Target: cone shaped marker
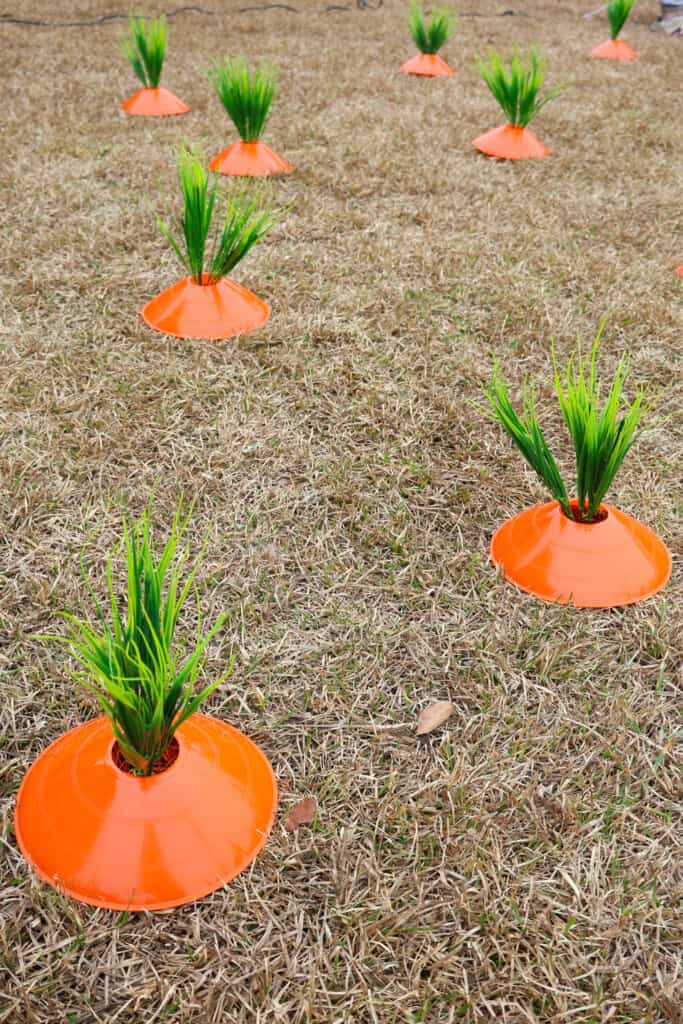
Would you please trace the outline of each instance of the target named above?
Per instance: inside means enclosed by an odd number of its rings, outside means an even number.
[[[663,587],[671,574],[671,557],[665,545],[650,529],[633,518],[607,504],[600,507],[605,517],[591,524],[578,523],[566,516],[556,500],[523,511],[504,523],[494,534],[491,544],[491,556],[494,563],[502,568],[506,579],[522,590],[547,601],[587,608],[617,607],[643,601]]]
[[[266,176],[293,172],[293,167],[286,161],[280,157],[268,146],[262,142],[251,142],[237,141],[212,160],[209,166],[212,171],[222,174],[241,176]]]
[[[263,325],[270,318],[270,307],[264,301],[236,282],[225,277],[212,284],[207,277],[201,286],[189,277],[178,282],[147,303],[142,312],[142,317],[149,326],[162,333],[185,339],[221,340],[247,333]]]
[[[22,782],[16,804],[15,829],[20,848],[33,870],[51,885],[87,904],[117,910],[156,910],[192,902],[223,886],[248,866],[264,846],[275,816],[278,790],[271,766],[262,752],[243,734],[219,720],[195,713],[176,732],[179,750],[176,760],[163,773],[143,778],[124,772],[113,760],[114,736],[105,717],[78,727],[58,739],[35,761]]]
[[[596,47],[591,52],[591,57],[603,58],[624,61],[632,61],[637,60],[637,56],[634,50],[626,43],[620,39],[611,39]]]
[[[486,155],[506,160],[537,159],[542,159],[548,156],[549,152],[546,148],[529,128],[507,124],[477,137],[471,145]]]
[[[142,116],[154,116],[159,117],[180,115],[186,113],[191,109],[169,90],[162,87],[154,88],[141,88],[120,105],[120,110],[131,115]]]
[[[448,65],[438,54],[429,54],[419,53],[401,66],[400,71],[406,73],[419,76],[430,77],[450,77],[454,74],[452,70]]]

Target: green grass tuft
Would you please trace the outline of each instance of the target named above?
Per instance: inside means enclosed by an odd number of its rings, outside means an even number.
[[[580,343],[564,369],[559,369],[553,350],[554,384],[564,420],[573,444],[576,462],[576,496],[579,508],[575,517],[569,499],[567,489],[537,421],[532,390],[525,382],[522,400],[523,412],[520,418],[511,405],[506,384],[500,380],[495,362],[492,381],[485,392],[493,418],[501,424],[521,452],[527,462],[562,506],[566,514],[583,523],[594,522],[600,505],[630,449],[640,435],[642,421],[652,406],[645,389],[639,388],[630,404],[624,397],[624,387],[630,372],[628,356],[623,356],[618,364],[606,399],[601,409],[601,391],[597,374],[597,352],[604,324],[597,335],[589,356],[583,357]]]
[[[610,25],[611,37],[614,41],[617,39],[625,24],[630,14],[636,0],[609,0],[607,7],[607,12]]]
[[[106,573],[108,604],[106,613],[91,586],[84,566],[82,576],[95,608],[95,624],[64,612],[70,631],[69,637],[49,637],[65,643],[81,669],[70,674],[94,694],[110,722],[122,754],[136,773],[148,777],[171,743],[175,731],[232,672],[234,657],[225,674],[195,694],[194,689],[203,667],[207,645],[222,627],[226,616],[221,613],[213,626],[202,636],[202,617],[194,581],[203,556],[203,550],[188,572],[189,548],[182,543],[191,514],[184,516],[180,501],[167,542],[159,556],[154,548],[151,505],[138,522],[123,521],[123,540],[109,556]],[[179,658],[174,652],[174,634],[179,616],[193,589],[197,597],[196,641]],[[123,547],[127,577],[127,596],[125,617],[115,595],[113,562]]]
[[[282,217],[283,211],[274,209],[268,197],[265,184],[257,186],[250,182],[228,185],[224,194],[224,207],[222,219],[214,233],[211,253],[207,255],[207,245],[213,221],[217,214],[218,176],[214,175],[212,181],[196,150],[181,147],[178,157],[178,170],[184,206],[182,219],[177,223],[175,234],[158,215],[157,222],[182,264],[197,283],[201,284],[204,274],[213,282],[227,275]]]
[[[265,65],[250,72],[244,58],[238,58],[234,60],[216,61],[209,72],[209,78],[214,90],[232,121],[243,142],[257,142],[261,137],[276,90],[276,78],[274,69]]]
[[[411,34],[416,45],[420,52],[426,54],[436,54],[445,44],[451,36],[454,23],[454,16],[447,8],[442,8],[432,11],[429,22],[426,22],[424,13],[417,2],[413,0],[408,22]]]
[[[123,36],[120,40],[123,52],[129,61],[135,74],[144,87],[158,88],[167,45],[167,30],[165,17],[150,19],[130,14],[128,20],[129,31],[127,36]]]
[[[522,401],[522,415],[517,414],[510,401],[508,387],[500,378],[498,365],[494,360],[494,368],[491,382],[485,393],[489,403],[492,417],[501,424],[518,448],[527,462],[532,467],[554,498],[558,500],[566,513],[570,514],[570,500],[563,480],[554,458],[547,444],[537,419],[533,387],[524,382]]]
[[[545,69],[542,59],[534,48],[528,55],[520,56],[515,52],[508,67],[497,51],[491,49],[487,61],[479,61],[480,73],[485,83],[504,111],[508,123],[517,126],[526,127],[546,104],[562,91],[561,86],[547,92],[543,98],[539,99],[539,92],[545,77]]]

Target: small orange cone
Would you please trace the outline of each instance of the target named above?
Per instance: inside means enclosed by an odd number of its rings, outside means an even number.
[[[20,787],[15,809],[15,830],[20,849],[34,872],[52,886],[85,903],[114,910],[154,910],[178,906],[201,898],[229,882],[252,862],[267,841],[277,808],[277,786],[272,769],[264,754],[250,739],[226,723],[195,713],[177,729],[178,757],[163,773],[141,778],[122,770],[114,756],[114,738],[109,721],[103,717],[75,728],[52,743],[31,766]]]
[[[596,47],[591,52],[591,56],[594,57],[625,61],[632,61],[637,60],[637,56],[634,50],[626,43],[620,39],[611,39]]]
[[[472,143],[475,148],[486,155],[506,160],[535,159],[542,159],[548,156],[549,152],[546,148],[528,127],[507,124],[479,136]]]
[[[566,516],[557,500],[525,510],[503,523],[494,534],[490,550],[494,564],[502,567],[506,579],[522,590],[547,601],[587,608],[619,607],[644,600],[662,588],[670,577],[672,563],[670,554],[663,542],[644,524],[607,504],[600,507],[604,517],[591,524],[578,523]]]
[[[131,115],[146,116],[173,116],[187,113],[191,109],[170,91],[162,87],[155,88],[147,87],[139,90],[120,105],[120,110]]]
[[[400,67],[400,71],[406,73],[419,76],[430,77],[450,77],[454,74],[452,70],[438,54],[428,54],[420,53],[405,63]]]
[[[292,172],[294,168],[263,142],[250,142],[238,141],[222,152],[209,163],[210,170],[221,174],[243,176],[265,176]]]
[[[683,278],[683,264],[676,269],[676,273],[678,276]]]
[[[184,339],[220,340],[241,335],[257,329],[269,319],[271,310],[267,303],[233,280],[226,278],[213,282],[206,275],[201,286],[190,277],[183,279],[148,302],[142,311],[142,317],[149,326],[162,333]]]

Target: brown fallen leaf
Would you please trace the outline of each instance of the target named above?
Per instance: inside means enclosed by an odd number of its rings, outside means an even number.
[[[447,701],[437,701],[426,708],[420,713],[417,723],[416,734],[419,736],[427,734],[431,732],[446,721],[454,711],[454,707],[452,703]]]
[[[307,797],[300,801],[291,809],[284,822],[284,828],[290,832],[297,828],[299,825],[308,824],[314,819],[316,812],[316,802],[314,798]]]

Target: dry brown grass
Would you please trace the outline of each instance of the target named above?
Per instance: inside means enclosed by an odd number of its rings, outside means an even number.
[[[525,18],[463,17],[445,54],[458,72],[452,82],[420,82],[394,72],[412,52],[399,2],[374,13],[248,14],[174,19],[164,83],[195,107],[188,119],[156,123],[121,119],[115,107],[135,86],[113,47],[118,25],[78,32],[3,27],[2,326],[0,621],[3,845],[1,1021],[13,1024],[298,1024],[446,1024],[679,1024],[683,1018],[680,703],[682,642],[679,568],[661,596],[643,605],[609,613],[582,613],[537,604],[498,580],[486,552],[495,525],[543,494],[502,435],[471,406],[497,352],[509,376],[547,372],[551,336],[563,354],[609,313],[603,365],[630,348],[638,376],[673,386],[661,406],[668,415],[680,408],[681,244],[680,44],[648,33],[656,4],[641,4],[625,35],[643,58],[628,68],[585,59],[590,47],[607,36],[605,20],[581,21],[587,0],[528,0]],[[281,788],[281,814],[263,856],[228,889],[179,912],[123,918],[66,901],[28,875],[10,826],[15,792],[28,765],[55,737],[95,711],[69,680],[62,651],[47,650],[29,635],[51,625],[50,612],[79,602],[78,551],[91,530],[104,553],[117,532],[121,500],[140,512],[156,481],[160,513],[171,515],[181,489],[196,503],[194,529],[212,531],[205,602],[208,615],[227,607],[231,623],[208,668],[217,672],[234,643],[240,668],[209,708],[252,735],[273,760]],[[203,76],[210,58],[229,49],[281,65],[281,89],[265,139],[299,169],[276,190],[296,208],[237,275],[274,305],[267,328],[234,344],[181,344],[147,331],[137,314],[146,299],[180,276],[148,210],[176,201],[172,149],[181,139],[201,140],[211,156],[233,136]],[[473,66],[477,51],[538,42],[548,55],[552,80],[573,83],[534,126],[556,155],[541,164],[498,164],[476,156],[468,142],[500,119]],[[676,415],[635,449],[610,498],[655,528],[680,556],[682,436]],[[112,9],[111,0],[53,3],[15,4],[25,16],[83,16]],[[419,711],[435,699],[451,699],[457,711],[439,732],[418,742],[412,730]],[[315,826],[285,833],[283,815],[306,794],[318,799]],[[466,9],[483,13],[506,5],[470,0]]]

